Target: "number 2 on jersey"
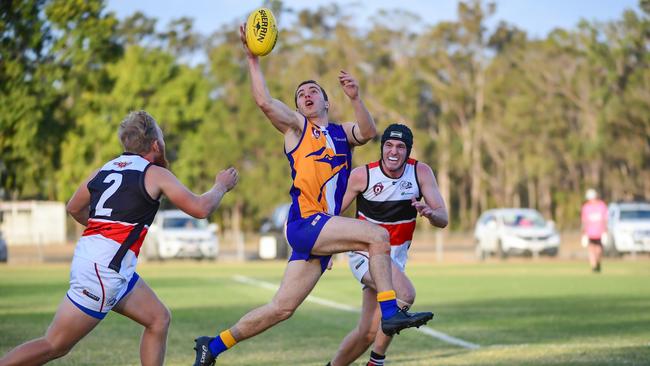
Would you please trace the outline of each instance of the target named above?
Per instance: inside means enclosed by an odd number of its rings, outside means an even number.
[[[96,206],[95,211],[95,216],[110,216],[112,212],[112,208],[105,208],[104,205],[107,200],[116,192],[121,184],[122,180],[122,175],[118,173],[111,173],[104,179],[104,183],[112,183],[104,192],[101,196]]]

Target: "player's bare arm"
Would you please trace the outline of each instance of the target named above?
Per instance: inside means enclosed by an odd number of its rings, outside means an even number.
[[[356,122],[345,123],[343,126],[349,141],[351,145],[356,146],[363,145],[376,136],[377,132],[375,124],[373,119],[362,100],[358,81],[352,75],[341,69],[338,79],[344,92],[351,102],[355,113]]]
[[[98,170],[95,170],[77,189],[69,201],[66,206],[66,210],[76,221],[87,227],[89,215],[90,193],[87,186],[90,180],[92,180],[97,174]]]
[[[412,204],[416,209],[420,215],[425,217],[429,220],[430,224],[436,227],[443,228],[448,225],[448,215],[445,203],[439,191],[436,179],[431,168],[427,164],[421,163],[417,163],[417,171],[418,181],[421,189],[421,193],[424,199],[424,202],[419,202],[414,199]]]
[[[240,38],[242,42],[244,50],[247,56],[249,71],[251,78],[252,92],[256,103],[271,122],[275,128],[284,133],[291,129],[302,132],[304,117],[299,113],[289,108],[287,105],[271,96],[266,85],[264,77],[259,64],[259,58],[251,53],[246,43],[245,28],[245,24],[240,25]]]
[[[349,207],[353,200],[362,192],[366,189],[367,179],[367,170],[365,166],[361,166],[356,168],[352,170],[348,179],[348,185],[342,201],[342,207],[341,212],[345,212]],[[333,260],[331,257],[327,267],[328,270],[331,270],[333,266]]]
[[[367,171],[364,165],[356,168],[352,170],[348,179],[348,185],[342,201],[341,213],[345,212],[349,207],[353,200],[362,192],[366,189],[367,179]],[[329,270],[331,270],[333,266],[333,260],[334,259],[330,258],[327,268]]]
[[[368,174],[365,166],[361,166],[356,168],[352,170],[348,179],[348,186],[343,198],[341,213],[347,210],[354,199],[356,199],[357,195],[364,191],[367,187]]]
[[[201,195],[196,195],[187,188],[168,170],[164,168],[156,166],[151,166],[147,172],[145,179],[145,186],[151,197],[156,198],[163,194],[177,207],[181,210],[196,218],[205,218],[211,214],[219,205],[223,196],[237,184],[238,180],[238,173],[236,169],[232,167],[222,171],[215,177],[215,183],[211,189]]]

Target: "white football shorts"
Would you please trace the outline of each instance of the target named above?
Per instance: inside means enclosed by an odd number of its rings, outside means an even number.
[[[365,274],[369,271],[369,255],[367,252],[359,251],[348,252],[348,261],[350,269],[355,278],[360,282]],[[392,265],[396,266],[402,272],[404,272],[408,256],[408,249],[410,244],[410,240],[401,245],[395,245],[391,246],[391,253]]]
[[[110,310],[123,298],[132,290],[139,278],[138,274],[135,272],[131,278],[126,278],[109,268],[103,266],[85,258],[74,256],[71,264],[70,281],[70,287],[67,293],[67,297],[81,310],[85,313],[98,319],[103,319]]]

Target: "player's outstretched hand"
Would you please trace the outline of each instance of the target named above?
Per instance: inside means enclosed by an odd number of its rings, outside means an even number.
[[[215,183],[220,186],[224,188],[226,192],[231,190],[238,182],[238,171],[233,167],[231,167],[222,171],[216,176]]]
[[[242,42],[244,50],[248,58],[256,58],[258,57],[252,54],[252,53],[248,47],[246,39],[246,23],[242,23],[239,28],[240,34],[240,38]]]
[[[338,77],[340,83],[343,89],[345,94],[351,99],[357,99],[359,96],[359,85],[356,79],[344,70],[341,70]]]
[[[412,206],[416,208],[417,212],[422,216],[429,218],[432,216],[433,212],[432,208],[427,205],[426,203],[417,201],[413,196],[412,201]]]

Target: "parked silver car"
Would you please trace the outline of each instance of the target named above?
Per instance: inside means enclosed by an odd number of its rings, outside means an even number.
[[[627,203],[611,203],[608,207],[608,240],[605,244],[605,250],[611,253],[615,253],[650,252],[650,203],[640,202],[629,202]]]
[[[553,222],[545,220],[537,210],[526,208],[502,208],[485,211],[477,222],[474,233],[477,256],[482,259],[492,253],[504,258],[508,255],[536,255],[540,254],[552,256],[557,256],[560,243],[560,237]]]
[[[0,263],[2,263],[7,262],[8,258],[8,249],[7,244],[2,235],[2,233],[0,230]]]
[[[285,203],[280,205],[276,206],[271,216],[265,219],[260,227],[259,252],[258,254],[261,259],[266,259],[287,258],[292,253],[284,232],[291,204],[289,203]]]
[[[158,212],[145,239],[144,248],[145,259],[197,258],[215,259],[219,250],[219,241],[216,235],[217,229],[216,224],[209,224],[207,220],[195,218],[179,210],[164,210]]]

